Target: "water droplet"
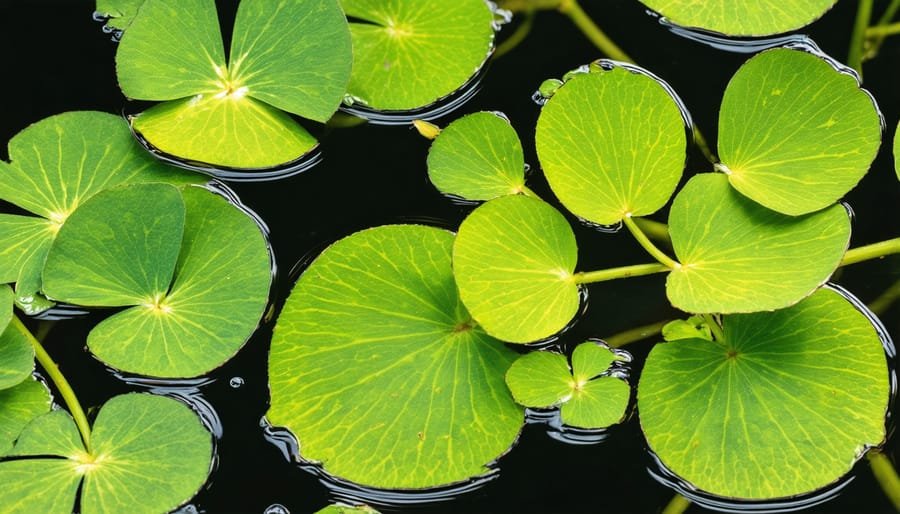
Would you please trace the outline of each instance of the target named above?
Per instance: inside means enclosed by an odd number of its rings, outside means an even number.
[[[241,377],[237,376],[230,378],[229,384],[231,387],[236,389],[239,388],[244,385],[244,379]]]

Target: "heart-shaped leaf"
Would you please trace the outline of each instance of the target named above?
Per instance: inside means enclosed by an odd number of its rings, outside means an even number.
[[[494,112],[477,112],[459,118],[444,128],[434,140],[429,151],[427,161],[429,179],[442,193],[470,200],[487,200],[500,196],[522,192],[525,187],[525,166],[522,146],[517,134],[507,119]]]
[[[861,89],[856,76],[828,61],[823,56],[796,49],[772,49],[758,54],[746,62],[736,73],[726,88],[720,110],[718,148],[721,161],[732,185],[743,194],[770,208],[787,214],[798,215],[820,210],[834,203],[855,186],[867,171],[879,148],[881,137],[881,116],[872,96]]]
[[[580,293],[573,274],[577,259],[577,248],[574,234],[565,217],[550,205],[534,197],[519,195],[510,195],[491,200],[476,208],[461,224],[453,249],[453,271],[463,303],[488,334],[508,342],[525,343],[548,337],[560,331],[573,319],[580,305]]]
[[[364,105],[374,110],[409,110],[429,105],[459,89],[483,66],[492,49],[494,34],[492,10],[484,0],[419,0],[415,2],[366,0],[339,0],[347,16],[357,21],[350,24],[353,53],[353,67],[347,94]]]
[[[694,27],[735,36],[760,36],[788,32],[805,26],[820,18],[837,0],[706,0],[700,3],[690,0],[640,0],[643,4],[666,17],[676,24],[688,27]]]
[[[824,283],[837,267],[849,244],[850,220],[846,209],[840,204],[815,213],[796,217],[775,212],[746,198],[729,186],[727,177],[716,172],[693,176],[675,198],[670,211],[669,228],[673,247],[681,265],[668,274],[667,294],[673,306],[690,313],[712,313],[749,312],[777,309],[792,305],[807,296]]]
[[[324,123],[336,110],[343,97],[350,74],[351,61],[349,28],[337,0],[301,0],[272,4],[263,0],[243,0],[238,7],[229,58],[227,62],[213,0],[147,0],[123,36],[116,54],[117,72],[121,89],[128,97],[142,100],[171,101],[132,117],[133,127],[157,150],[196,164],[248,170],[278,166],[298,159],[315,146],[315,139],[287,113]]]
[[[10,451],[23,428],[33,419],[40,415],[50,411],[51,405],[51,400],[49,391],[43,383],[30,376],[13,387],[0,390],[0,458]]]
[[[303,459],[320,462],[326,472],[357,483],[380,488],[422,488],[454,483],[488,472],[487,465],[513,445],[525,416],[510,396],[502,377],[517,354],[481,331],[459,301],[451,270],[452,233],[441,229],[412,225],[387,225],[355,233],[329,246],[302,274],[285,303],[275,327],[269,358],[270,408],[266,416],[270,423],[290,429],[297,437]]]
[[[684,339],[656,345],[647,358],[639,383],[638,404],[642,428],[650,447],[666,467],[697,488],[715,495],[746,499],[770,499],[806,493],[828,485],[847,473],[869,446],[881,444],[885,436],[885,420],[890,390],[884,347],[871,320],[843,295],[825,287],[796,305],[780,311],[724,316],[723,325],[724,340]]]
[[[212,454],[211,436],[194,413],[185,405],[169,398],[148,394],[132,393],[115,397],[102,406],[94,423],[91,438],[93,450],[86,452],[72,418],[62,410],[53,411],[32,421],[22,433],[12,453],[19,459],[0,463],[0,478],[6,486],[0,490],[0,501],[8,513],[78,511],[84,514],[108,512],[151,513],[168,512],[195,495],[206,479],[210,469]],[[75,506],[76,492],[80,489],[80,507]]]

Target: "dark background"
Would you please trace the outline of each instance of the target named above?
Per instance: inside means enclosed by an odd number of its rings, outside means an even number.
[[[277,306],[290,289],[290,271],[298,261],[307,261],[329,243],[362,228],[394,222],[424,222],[454,229],[469,210],[442,197],[428,182],[425,165],[429,142],[408,127],[363,126],[333,130],[309,126],[321,138],[324,161],[307,172],[276,182],[230,184],[243,201],[266,221],[279,268],[273,300]],[[97,110],[120,114],[126,102],[117,86],[114,63],[116,45],[92,17],[94,2],[86,0],[0,0],[0,157],[7,159],[5,143],[21,129],[50,115],[72,110]],[[411,510],[470,512],[660,512],[674,493],[653,480],[647,472],[650,462],[635,416],[610,432],[606,442],[585,447],[563,443],[548,436],[544,425],[526,425],[516,446],[499,461],[497,479],[449,503],[430,503]],[[292,513],[314,512],[329,502],[329,489],[313,474],[284,459],[279,448],[267,441],[259,422],[267,409],[266,360],[270,326],[264,326],[235,358],[197,384],[167,384],[199,409],[211,408],[207,415],[218,432],[218,464],[208,483],[186,509],[212,513],[261,513],[276,503]],[[671,34],[635,0],[583,0],[585,10],[636,61],[673,86],[714,148],[717,108],[729,77],[748,56],[723,52]],[[539,110],[530,97],[540,83],[602,56],[563,15],[549,11],[539,13],[530,36],[511,53],[491,62],[477,96],[459,110],[437,121],[442,127],[460,115],[480,109],[505,112],[523,140],[527,162],[537,171],[532,138]],[[864,181],[845,198],[856,213],[851,247],[898,236],[900,192],[889,151],[898,116],[900,43],[889,38],[878,56],[865,67],[865,85],[880,103],[887,125],[882,151]],[[562,339],[567,344],[589,337],[603,337],[639,325],[682,316],[666,303],[662,275],[590,286],[587,315]],[[86,406],[96,406],[116,394],[144,386],[111,375],[84,350],[84,336],[100,315],[57,323],[46,344]],[[649,261],[628,233],[601,234],[572,220],[581,248],[579,271]],[[864,460],[855,468],[856,477],[837,498],[808,512],[892,512]],[[900,277],[900,261],[895,257],[840,269],[834,279],[866,302]],[[811,35],[824,51],[844,62],[857,2],[844,1],[803,32]],[[539,171],[533,172],[528,185],[548,201],[555,201]],[[712,168],[697,152],[691,150],[686,175]],[[896,304],[882,319],[894,337],[900,334]],[[646,342],[627,347],[636,355],[635,379],[649,346]],[[220,2],[222,19],[227,21],[237,2]],[[499,32],[500,41],[513,31],[518,19]],[[664,222],[665,210],[654,217]],[[234,388],[235,376],[244,382]]]

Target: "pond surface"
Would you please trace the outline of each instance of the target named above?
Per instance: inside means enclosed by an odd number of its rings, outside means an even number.
[[[328,243],[362,228],[393,222],[421,222],[454,229],[470,209],[445,199],[428,182],[425,165],[429,142],[408,126],[363,126],[321,131],[323,161],[311,170],[278,182],[231,184],[241,200],[268,223],[279,270],[275,301],[283,300],[290,288],[290,271],[298,261],[309,260]],[[574,445],[549,436],[545,424],[526,425],[516,446],[498,462],[498,474],[483,486],[454,500],[411,507],[418,512],[583,512],[638,513],[659,512],[674,494],[647,473],[652,464],[634,416],[598,444]],[[92,18],[94,2],[85,0],[0,0],[0,55],[4,78],[0,83],[0,156],[6,160],[5,142],[30,123],[70,109],[121,113],[126,103],[117,87],[114,66],[115,44]],[[218,465],[205,489],[190,504],[202,513],[314,512],[329,502],[329,491],[315,475],[285,460],[279,447],[268,441],[259,423],[267,408],[266,361],[270,327],[263,327],[235,358],[200,382],[180,384],[181,394],[215,410],[218,439]],[[634,0],[584,1],[586,11],[636,61],[669,83],[679,94],[706,137],[714,144],[716,110],[729,77],[748,56],[728,53],[673,35]],[[539,111],[531,96],[540,83],[603,56],[560,13],[544,12],[538,15],[531,35],[511,53],[492,62],[474,99],[437,123],[443,125],[460,114],[482,110],[503,111],[520,134],[531,168],[538,168],[533,146],[534,125]],[[683,316],[667,305],[661,275],[590,286],[588,314],[565,337],[569,341],[608,336],[635,326]],[[85,405],[97,405],[113,395],[137,387],[113,376],[84,351],[84,337],[97,317],[59,322],[46,344]],[[867,178],[845,198],[856,214],[852,247],[897,235],[900,194],[886,143]],[[886,118],[888,143],[899,116],[900,40],[888,39],[879,56],[867,65],[864,86],[874,94]],[[579,269],[594,269],[646,261],[643,252],[628,234],[605,234],[585,226],[575,226],[581,250]],[[806,512],[892,512],[864,460],[856,467],[856,476],[835,499]],[[867,302],[900,277],[900,262],[895,258],[842,269],[834,280]],[[842,2],[807,31],[826,53],[843,60],[853,21],[855,2]],[[896,305],[881,319],[895,338],[900,337],[900,310]],[[634,382],[650,345],[646,342],[627,347],[635,356]],[[529,186],[545,198],[553,198],[539,171],[529,177]],[[686,171],[709,171],[710,165],[693,149]],[[515,24],[503,28],[501,39],[514,30]],[[894,456],[896,443],[887,448]]]

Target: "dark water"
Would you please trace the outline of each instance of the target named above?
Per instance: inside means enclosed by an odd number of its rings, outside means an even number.
[[[470,209],[443,198],[428,182],[424,165],[429,142],[407,127],[361,126],[321,132],[323,162],[309,171],[278,182],[233,184],[241,200],[268,222],[280,273],[276,293],[283,297],[289,289],[288,271],[299,259],[308,258],[330,242],[356,230],[385,223],[423,220],[453,229]],[[30,123],[67,110],[121,111],[126,103],[116,85],[113,42],[92,19],[92,0],[0,0],[0,155],[5,159],[5,142]],[[653,480],[646,470],[650,463],[635,418],[612,430],[603,443],[583,446],[567,444],[548,436],[545,425],[526,425],[517,446],[499,462],[499,475],[485,486],[454,501],[420,508],[435,512],[577,512],[658,513],[674,494]],[[205,489],[190,503],[203,513],[262,513],[277,503],[293,514],[315,511],[327,504],[330,496],[317,477],[284,460],[278,448],[266,441],[259,423],[267,408],[266,357],[269,333],[265,326],[234,359],[210,375],[205,383],[184,385],[183,395],[203,398],[218,414],[218,465]],[[638,62],[673,86],[710,142],[714,143],[716,110],[729,77],[748,56],[727,53],[671,35],[634,0],[584,0],[586,11]],[[527,162],[537,169],[533,148],[534,126],[539,110],[530,98],[540,82],[603,56],[558,12],[540,13],[530,37],[510,54],[492,62],[478,94],[457,113],[485,110],[504,111],[523,139]],[[884,148],[864,182],[845,198],[856,213],[853,247],[898,235],[900,194],[888,149],[900,112],[900,40],[888,39],[879,56],[865,68],[865,84],[878,100],[888,125]],[[679,316],[665,301],[662,276],[649,276],[591,287],[588,314],[566,335],[567,341],[607,336],[627,328]],[[97,319],[58,322],[46,344],[85,405],[98,405],[113,395],[142,386],[126,383],[111,375],[84,351],[84,336]],[[646,262],[644,254],[628,234],[602,234],[585,226],[575,226],[582,252],[579,270]],[[864,461],[837,498],[806,512],[892,512]],[[900,260],[892,258],[842,269],[834,279],[866,302],[900,277]],[[856,3],[844,1],[807,31],[828,54],[844,60]],[[882,318],[894,338],[900,337],[900,309],[896,306]],[[539,173],[533,173],[528,185],[548,200],[553,198]],[[692,150],[687,171],[709,171],[710,165]],[[634,378],[650,345],[636,344],[628,347],[635,355]],[[444,126],[456,113],[437,122]],[[507,25],[500,38],[513,30]]]

